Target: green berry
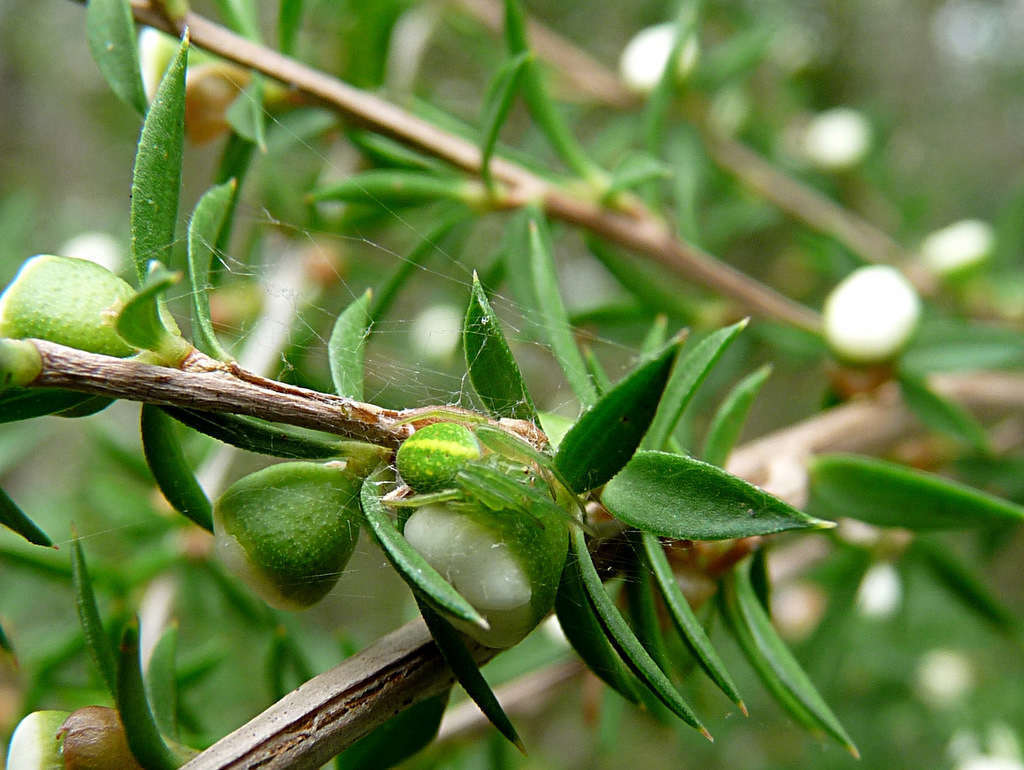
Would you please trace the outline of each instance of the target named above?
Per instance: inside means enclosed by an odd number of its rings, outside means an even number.
[[[551,512],[537,511],[539,520],[510,510],[496,511],[475,504],[428,505],[417,510],[405,524],[404,533],[410,544],[484,616],[491,627],[486,631],[457,619],[448,619],[461,630],[486,646],[497,648],[511,647],[525,637],[551,610],[567,554],[568,534],[565,522]]]
[[[456,423],[442,422],[431,424],[419,429],[401,445],[396,456],[396,464],[403,481],[417,493],[426,493],[440,490],[451,486],[459,469],[467,463],[481,457],[480,447],[473,433],[466,426]]]
[[[119,337],[115,329],[116,315],[135,292],[128,283],[104,268],[90,261],[50,255],[38,255],[25,262],[12,282],[0,297],[0,337],[44,339],[86,351],[121,357],[132,355],[136,350]]]
[[[309,462],[288,462],[271,466],[242,478],[225,491],[215,505],[214,519],[218,556],[269,604],[282,609],[299,609],[312,605],[329,592],[339,578],[353,552],[359,533],[358,493],[361,480],[335,467]]]

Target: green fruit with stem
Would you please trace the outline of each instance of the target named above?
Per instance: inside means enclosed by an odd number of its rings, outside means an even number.
[[[86,351],[121,357],[131,356],[136,350],[124,341],[114,329],[120,309],[136,294],[129,284],[103,267],[87,260],[48,255],[37,255],[25,262],[14,279],[0,297],[0,337],[44,339]]]
[[[491,627],[486,630],[454,618],[448,618],[457,628],[486,646],[497,648],[511,647],[524,638],[551,610],[567,554],[568,532],[566,520],[540,507],[532,517],[510,510],[494,510],[475,503],[452,503],[447,505],[430,505],[417,509],[405,523],[404,534],[409,543],[483,615]]]
[[[399,447],[396,456],[396,465],[403,481],[417,493],[428,493],[451,487],[458,471],[468,463],[481,458],[480,445],[470,429],[460,423],[446,422],[437,422],[419,429]]]
[[[336,463],[288,462],[274,465],[242,478],[226,490],[214,506],[214,527],[219,557],[270,605],[283,609],[302,609],[320,600],[335,585],[353,552],[359,533],[358,495],[361,479],[349,473]]]

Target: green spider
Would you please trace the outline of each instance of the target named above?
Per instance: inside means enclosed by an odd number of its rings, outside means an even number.
[[[572,493],[550,457],[516,435],[482,421],[467,420],[465,415],[459,414],[460,422],[436,422],[420,428],[397,449],[396,464],[403,484],[382,499],[386,505],[399,508],[415,508],[436,503],[457,502],[476,502],[493,511],[513,511],[524,514],[542,528],[542,512],[552,513],[578,526],[583,526],[583,507],[578,497]],[[579,518],[568,511],[572,507],[579,509]]]

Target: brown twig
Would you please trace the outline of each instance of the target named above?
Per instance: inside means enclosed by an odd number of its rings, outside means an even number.
[[[783,171],[741,142],[713,131],[704,126],[703,132],[707,149],[716,163],[761,197],[812,228],[831,236],[869,262],[886,263],[910,263],[912,255],[892,237],[860,216]],[[643,98],[629,89],[615,73],[579,47],[535,19],[529,19],[529,33],[532,46],[539,58],[552,64],[560,77],[569,82],[575,94],[621,109],[639,106]],[[503,19],[500,4],[492,0],[452,0],[453,4],[496,34],[501,34]],[[934,291],[934,280],[919,271],[909,270],[908,275],[921,290]]]
[[[695,246],[676,238],[660,218],[640,204],[631,205],[628,214],[607,208],[595,199],[539,176],[507,159],[496,157],[490,163],[492,178],[509,188],[504,204],[517,206],[539,201],[550,216],[588,229],[660,263],[689,280],[693,280],[738,302],[746,311],[817,331],[821,322],[815,312],[729,266]],[[132,0],[133,15],[139,22],[176,34],[187,25],[192,43],[212,53],[280,81],[302,97],[321,104],[365,126],[442,159],[473,174],[478,174],[482,163],[479,147],[407,112],[378,96],[362,91],[273,50],[243,38],[191,11],[179,25],[167,19],[150,0]]]

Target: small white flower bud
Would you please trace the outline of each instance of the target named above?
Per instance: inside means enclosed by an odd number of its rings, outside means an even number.
[[[154,97],[164,73],[177,51],[179,43],[175,38],[159,30],[149,27],[143,27],[138,37],[138,49],[141,73],[147,100],[151,102]]]
[[[826,341],[840,358],[857,363],[873,363],[888,360],[900,352],[913,334],[921,313],[920,301],[914,288],[897,269],[887,266],[870,266],[857,269],[835,287],[825,302],[823,323]]]
[[[902,584],[899,574],[893,565],[887,562],[882,562],[872,566],[864,576],[857,593],[856,601],[858,610],[863,616],[875,619],[883,619],[892,615],[899,607],[902,596]]]
[[[453,305],[439,304],[428,308],[419,314],[412,322],[412,336],[414,346],[423,353],[425,358],[435,361],[445,361],[453,355],[459,344],[463,320],[463,313]]]
[[[677,25],[673,22],[667,22],[643,29],[632,38],[623,50],[620,60],[620,75],[630,89],[641,93],[647,93],[654,89],[661,77],[669,58],[674,43]],[[699,57],[699,43],[695,35],[691,35],[680,52],[677,65],[677,81],[683,81],[693,70]]]
[[[933,232],[923,240],[920,249],[922,260],[929,270],[939,276],[949,277],[982,263],[991,253],[995,243],[995,232],[990,224],[981,220],[969,219],[960,221]]]
[[[863,114],[850,108],[841,107],[828,110],[817,115],[807,125],[802,135],[801,149],[805,158],[819,168],[830,171],[838,171],[847,169],[859,163],[866,155],[870,147],[872,135],[871,126]]]
[[[931,705],[938,706],[950,705],[961,697],[974,684],[974,673],[970,662],[961,652],[945,649],[934,649],[925,654],[918,665],[916,673],[916,688],[920,697]]]

